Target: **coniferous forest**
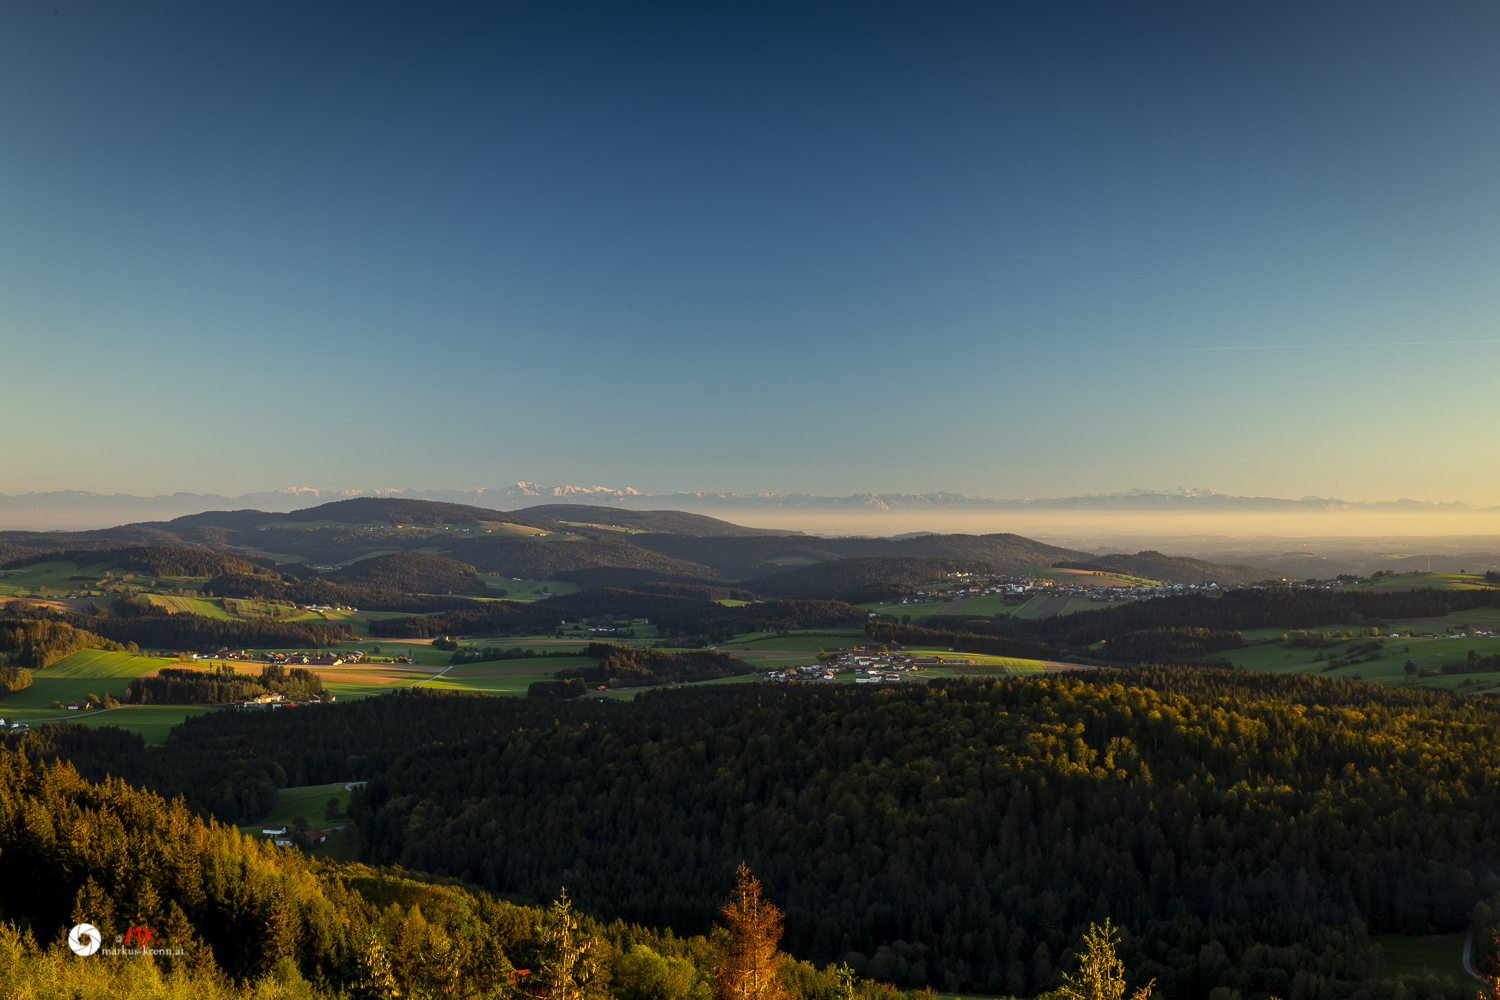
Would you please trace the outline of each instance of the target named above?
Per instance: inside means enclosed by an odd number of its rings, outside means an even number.
[[[1120,954],[1134,977],[1168,998],[1200,997],[1221,986],[1247,997],[1397,997],[1373,935],[1460,932],[1500,889],[1497,711],[1484,702],[1337,680],[1182,668],[1145,669],[883,689],[798,685],[670,689],[644,693],[631,703],[586,703],[409,693],[258,718],[228,712],[189,720],[159,749],[123,743],[106,730],[41,730],[11,742],[33,762],[67,758],[89,779],[111,776],[171,795],[215,783],[227,794],[189,796],[182,809],[246,821],[278,785],[368,779],[350,804],[364,862],[427,872],[477,891],[543,904],[564,886],[578,909],[596,918],[707,935],[740,861],[747,862],[785,913],[785,948],[800,959],[900,985],[1031,996],[1057,986],[1087,925],[1109,918],[1125,928]],[[1461,996],[1458,985],[1407,981],[1404,995]]]

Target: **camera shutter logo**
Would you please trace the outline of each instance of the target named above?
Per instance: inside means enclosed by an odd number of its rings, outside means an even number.
[[[77,955],[84,957],[91,956],[100,948],[102,941],[102,934],[94,925],[86,923],[81,923],[71,928],[68,937],[69,948]]]

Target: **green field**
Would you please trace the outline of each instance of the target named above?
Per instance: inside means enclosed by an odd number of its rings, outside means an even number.
[[[148,746],[161,744],[165,742],[170,731],[188,717],[203,714],[220,709],[200,706],[140,706],[130,705],[95,713],[68,713],[80,717],[67,720],[81,725],[93,727],[114,726],[141,735]]]
[[[1122,573],[1104,573],[1088,571],[1046,568],[1032,571],[1031,575],[1040,579],[1049,579],[1061,584],[1096,586],[1115,585],[1155,585],[1158,581]]]
[[[1401,976],[1432,976],[1462,984],[1477,992],[1479,983],[1467,974],[1462,965],[1462,951],[1465,938],[1464,934],[1414,936],[1396,935],[1380,935],[1371,937],[1382,949],[1385,959],[1385,979],[1394,979]]]
[[[142,734],[149,743],[162,743],[168,730],[186,716],[207,710],[182,706],[122,706],[116,709],[86,712],[53,709],[52,703],[84,700],[90,693],[101,697],[107,692],[117,698],[123,698],[129,679],[175,661],[158,658],[97,650],[84,650],[66,657],[44,670],[32,670],[33,682],[29,688],[0,701],[0,717],[36,725],[48,722],[68,722],[91,726],[111,725]]]
[[[1344,590],[1374,590],[1398,588],[1471,589],[1494,587],[1493,583],[1486,583],[1482,573],[1470,573],[1466,574],[1414,572],[1376,578],[1372,580],[1363,580],[1344,586]]]
[[[558,581],[523,580],[491,574],[478,574],[488,587],[502,589],[507,592],[505,599],[522,602],[533,602],[537,600],[545,599],[544,592],[553,596],[561,596],[578,592],[579,588],[576,584]]]
[[[1350,677],[1357,674],[1364,680],[1387,684],[1398,684],[1475,692],[1491,688],[1500,683],[1500,673],[1460,675],[1442,675],[1413,679],[1405,673],[1404,666],[1409,658],[1420,669],[1438,669],[1445,663],[1465,661],[1471,648],[1481,657],[1500,653],[1500,638],[1488,637],[1451,638],[1400,637],[1386,639],[1379,660],[1351,664],[1324,675],[1332,677]],[[1322,651],[1303,647],[1288,648],[1280,641],[1214,654],[1215,658],[1227,659],[1245,669],[1274,672],[1323,673],[1328,654],[1341,654],[1350,645],[1345,642]],[[1263,629],[1243,632],[1245,639],[1279,638],[1283,630]],[[1336,625],[1307,631],[1345,631],[1352,626]],[[1369,638],[1358,638],[1353,642],[1368,642]],[[1325,659],[1317,659],[1320,652]]]
[[[51,561],[13,570],[0,571],[0,598],[22,594],[38,596],[62,597],[72,593],[83,593],[96,588],[103,575],[103,569],[81,568],[71,561]],[[86,576],[86,580],[69,580],[73,576]]]
[[[326,819],[325,809],[330,798],[338,800],[341,813],[347,816],[350,794],[344,782],[329,784],[279,789],[277,799],[277,804],[261,822],[238,828],[246,836],[261,839],[263,827],[278,824],[292,825],[294,818],[300,815],[307,820],[310,828],[320,829],[328,834],[328,842],[312,850],[312,856],[340,862],[356,861],[357,845],[352,829],[347,828],[347,818]]]
[[[163,608],[174,613],[189,613],[211,618],[226,619],[233,617],[225,611],[221,602],[216,599],[153,594],[147,594],[147,598],[152,605]]]
[[[972,665],[957,665],[952,668],[953,675],[958,676],[1008,674],[1039,674],[1048,672],[1041,661],[1024,659],[981,656],[964,654],[978,662]],[[932,675],[939,675],[934,670]]]
[[[1020,606],[1015,604],[1006,604],[1004,595],[989,595],[969,599],[962,607],[958,613],[969,617],[991,617],[998,614],[1010,615]]]
[[[123,698],[130,679],[164,664],[163,660],[95,650],[84,650],[64,658],[45,670],[31,670],[33,682],[31,686],[0,701],[0,717],[34,724],[50,720],[78,720],[84,713],[52,708],[53,702],[84,700],[90,694],[102,697],[107,692],[117,698]]]
[[[120,677],[131,678],[163,665],[163,661],[154,658],[138,656],[129,653],[100,650],[82,650],[58,661],[45,669],[32,672],[34,679],[49,678],[91,678]]]
[[[832,651],[841,648],[851,648],[858,645],[863,636],[856,635],[848,637],[828,636],[808,636],[794,635],[778,637],[773,635],[754,638],[734,638],[716,647],[721,651],[747,650],[756,651],[764,650],[816,652],[824,650]]]
[[[1014,616],[1021,619],[1034,619],[1043,604],[1051,595],[1044,592],[1032,598],[1023,605],[1016,607],[1013,611]]]
[[[234,598],[214,599],[214,604],[222,609],[228,617],[249,620],[271,619],[278,620],[290,620],[310,617],[307,613],[298,611],[294,606],[266,601]]]

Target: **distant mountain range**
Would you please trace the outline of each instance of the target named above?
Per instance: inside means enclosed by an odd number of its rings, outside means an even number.
[[[1137,574],[1148,568],[1151,579],[1182,583],[1211,579],[1224,585],[1272,578],[1273,570],[1245,565],[1220,565],[1144,551],[1134,556],[1097,556],[1012,534],[925,534],[899,539],[853,536],[825,538],[742,526],[704,515],[680,511],[637,511],[601,505],[541,504],[510,512],[446,502],[385,497],[351,497],[291,512],[207,511],[173,519],[72,532],[0,531],[0,567],[21,568],[52,559],[102,561],[123,550],[173,554],[174,565],[201,565],[210,553],[243,559],[236,567],[211,569],[195,575],[255,574],[254,566],[293,565],[298,572],[332,570],[327,578],[368,589],[446,595],[483,593],[488,585],[474,576],[478,572],[524,580],[558,579],[588,589],[612,588],[713,600],[818,597],[870,601],[911,593],[918,584],[960,572],[1024,573],[1055,566]]]
[[[248,509],[285,513],[341,499],[364,497],[431,500],[509,511],[548,502],[597,505],[636,510],[667,509],[722,515],[744,510],[891,511],[1011,511],[1044,510],[1113,512],[1246,513],[1298,512],[1457,513],[1490,509],[1458,502],[1440,503],[1407,499],[1364,502],[1306,496],[1300,500],[1227,495],[1204,489],[1145,490],[1058,498],[991,499],[946,492],[918,494],[856,494],[839,498],[802,494],[701,492],[646,494],[630,488],[566,485],[547,487],[523,481],[511,486],[470,490],[324,490],[298,486],[237,496],[179,493],[152,497],[67,491],[0,496],[0,529],[44,530],[107,527],[127,521],[163,520],[209,510]]]

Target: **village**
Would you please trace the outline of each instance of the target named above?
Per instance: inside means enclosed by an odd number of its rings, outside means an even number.
[[[895,651],[881,643],[867,642],[853,648],[841,648],[833,652],[819,653],[817,664],[787,667],[764,675],[766,681],[806,680],[835,682],[840,674],[853,674],[855,683],[899,682],[914,680],[917,673],[926,668],[974,664],[972,659],[922,652],[911,654]]]

